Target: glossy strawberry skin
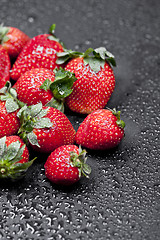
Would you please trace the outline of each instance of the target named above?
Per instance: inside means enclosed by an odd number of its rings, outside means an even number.
[[[38,102],[42,102],[43,106],[44,105],[50,101],[52,99],[53,95],[51,91],[49,90],[45,91],[44,89],[40,89],[40,87],[44,81],[48,78],[49,80],[54,81],[55,74],[49,70],[48,69],[40,68],[35,68],[37,69],[32,69],[26,72],[20,76],[20,77],[14,85],[13,87],[16,89],[18,99],[23,102],[29,105],[37,104]]]
[[[33,68],[46,68],[50,70],[56,69],[54,68],[59,66],[56,63],[57,55],[56,57],[56,52],[62,52],[63,48],[60,43],[57,42],[53,40],[48,39],[48,37],[52,35],[48,34],[43,34],[35,37],[30,40],[25,46],[19,55],[17,59],[13,65],[11,72],[11,78],[16,81],[22,74],[29,70]]]
[[[21,143],[21,147],[20,145],[21,148],[24,144],[24,143],[20,138],[19,136],[14,135],[6,137],[6,139],[5,144],[6,142],[7,147],[12,143],[18,141]],[[22,158],[19,162],[18,160],[18,163],[24,163],[29,161],[29,152],[27,147],[25,146],[22,156]]]
[[[17,116],[17,112],[18,110],[11,113],[7,113],[5,106],[5,102],[0,101],[0,138],[4,136],[6,136],[13,135],[17,133],[20,126],[19,118]]]
[[[90,149],[99,150],[103,150],[113,148],[117,146],[120,142],[122,139],[124,135],[124,129],[118,126],[116,122],[117,121],[117,117],[109,110],[105,109],[100,109],[93,112],[86,117],[79,127],[75,139],[76,143],[82,146]]]
[[[104,108],[110,98],[113,91],[115,87],[115,79],[112,68],[111,69],[110,65],[106,62],[103,69],[102,67],[101,70],[97,73],[94,72],[89,66],[90,65],[85,66],[84,63],[82,56],[77,58],[73,59],[66,65],[65,69],[74,73],[77,79],[74,84],[73,87],[73,91],[70,96],[66,98],[66,103],[71,110],[75,112],[84,114],[88,114],[95,110],[99,109]]]
[[[79,154],[79,150],[77,146],[73,145],[65,145],[67,146],[62,146],[54,150],[49,156],[44,166],[45,168],[45,174],[48,179],[53,183],[61,185],[71,185],[78,181],[79,179],[79,171],[77,167],[75,167],[71,166],[70,161],[70,152],[72,151],[78,154]]]
[[[6,50],[7,51],[9,56],[11,59],[15,59],[19,54],[23,48],[30,39],[28,35],[27,35],[23,32],[17,28],[12,27],[8,27],[8,31],[6,35],[8,39],[8,40],[2,43],[2,45]]]
[[[10,80],[10,73],[9,73],[11,66],[10,60],[8,55],[5,49],[0,45],[0,88],[4,87],[5,83]]]
[[[51,128],[47,129],[41,128],[43,129],[33,129],[34,134],[37,136],[38,144],[41,146],[39,147],[35,146],[37,145],[32,145],[32,148],[40,152],[51,152],[57,148],[63,145],[66,145],[73,144],[75,140],[75,131],[71,123],[67,117],[63,113],[56,109],[51,107],[48,107],[48,110],[47,114],[45,117],[50,119],[50,120],[53,124],[53,126]],[[47,107],[43,107],[43,109],[46,109]]]

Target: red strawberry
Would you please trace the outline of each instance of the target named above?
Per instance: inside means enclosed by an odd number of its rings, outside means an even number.
[[[9,55],[11,59],[15,59],[18,56],[22,49],[25,45],[30,39],[26,34],[17,28],[11,27],[6,27],[2,25],[0,25],[0,44],[5,48]]]
[[[87,178],[91,171],[91,170],[89,166],[84,162],[86,162],[86,158],[85,157],[86,151],[84,150],[78,149],[78,147],[74,145],[65,145],[67,146],[62,146],[56,149],[51,153],[46,162],[44,166],[45,168],[45,174],[48,179],[52,182],[56,184],[65,185],[71,185],[78,181],[81,177],[84,174]]]
[[[56,109],[51,107],[43,107],[41,103],[35,105],[22,107],[18,114],[19,119],[20,117],[21,127],[19,131],[20,136],[25,142],[29,142],[34,150],[41,152],[51,152],[55,149],[60,146],[69,144],[73,144],[75,139],[75,131],[70,121],[69,120],[63,113]]]
[[[4,136],[6,136],[13,135],[17,133],[20,126],[20,122],[18,117],[17,116],[18,109],[23,106],[25,105],[18,100],[17,100],[16,96],[16,91],[12,88],[11,87],[11,83],[9,82],[8,81],[4,87],[0,89],[0,138]]]
[[[113,91],[115,87],[115,79],[113,71],[110,65],[111,63],[114,67],[116,64],[113,55],[106,50],[106,49],[102,47],[94,50],[90,48],[83,54],[82,53],[74,52],[70,50],[62,53],[57,53],[58,57],[57,63],[61,64],[70,58],[73,58],[66,65],[65,69],[74,73],[77,79],[74,83],[73,87],[73,91],[66,99],[66,103],[71,110],[79,113],[88,114],[97,109],[104,108],[110,98]],[[94,56],[88,56],[91,52]]]
[[[4,86],[7,81],[9,81],[10,77],[10,73],[9,73],[11,65],[9,57],[5,49],[0,45],[0,88],[4,87]]]
[[[50,70],[56,69],[54,68],[58,66],[56,63],[57,58],[56,53],[59,52],[63,52],[63,48],[61,44],[57,41],[55,37],[54,37],[50,34],[43,34],[35,37],[30,40],[25,46],[19,55],[17,59],[13,65],[11,72],[11,77],[13,80],[17,80],[22,74],[29,70],[33,68],[46,68]]]
[[[17,111],[19,110],[13,111],[15,112],[10,112],[8,113],[5,106],[5,102],[1,101],[0,102],[0,138],[4,136],[7,136],[12,135],[17,133],[20,126],[19,118],[17,116]]]
[[[32,164],[34,160],[30,161],[29,160],[29,152],[26,146],[22,140],[17,136],[14,135],[12,136],[0,138],[0,179],[10,178],[11,180],[15,180],[20,178],[23,177],[26,171]]]
[[[20,139],[20,137],[15,135],[11,135],[11,136],[6,137],[6,139],[5,143],[7,147],[12,143],[15,142],[19,141],[21,143],[20,147],[23,147],[21,146],[25,145],[21,158],[22,159],[17,162],[22,163],[28,162],[29,158],[29,153],[28,149],[24,143],[22,139]]]
[[[13,87],[16,89],[18,99],[28,105],[33,105],[39,103],[37,102],[42,102],[43,106],[44,105],[50,101],[52,99],[53,95],[50,89],[46,91],[42,89],[40,89],[40,87],[45,80],[48,79],[52,82],[53,82],[55,78],[55,74],[51,71],[47,69],[41,68],[36,68],[28,71],[21,75],[17,82],[15,83]]]
[[[105,109],[98,109],[100,110],[96,110],[87,116],[84,120],[79,127],[77,132],[76,135],[76,139],[75,139],[77,144],[81,144],[82,146],[90,149],[101,150],[109,149],[114,147],[118,145],[122,139],[124,135],[124,129],[125,123],[121,120],[120,119],[120,111],[116,112],[116,110],[115,109],[111,110]]]
[[[63,103],[64,101],[62,99],[69,95],[72,91],[71,88],[73,85],[74,80],[75,82],[75,78],[73,74],[64,70],[65,69],[54,70],[54,72],[44,68],[36,68],[28,71],[21,75],[21,76],[13,86],[16,90],[18,99],[28,105],[31,105],[36,104],[40,102],[43,104],[42,105],[52,106],[59,109],[59,110],[63,110]]]

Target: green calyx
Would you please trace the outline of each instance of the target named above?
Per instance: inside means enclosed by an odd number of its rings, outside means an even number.
[[[79,147],[79,155],[76,153],[71,151],[70,154],[70,162],[72,167],[77,167],[79,171],[79,177],[84,176],[88,178],[89,178],[89,174],[91,173],[91,167],[87,164],[86,163],[87,158],[86,157],[86,150],[82,150],[80,145]]]
[[[90,68],[95,72],[99,72],[102,66],[103,69],[105,62],[108,62],[111,66],[116,66],[116,62],[114,56],[108,51],[104,47],[100,47],[95,49],[91,48],[87,49],[84,53],[79,52],[70,50],[65,50],[65,51],[61,53],[57,53],[57,56],[58,58],[56,62],[58,64],[62,64],[66,62],[71,59],[79,57],[83,57],[84,63],[85,65],[89,64]]]
[[[5,143],[6,139],[6,137],[4,137],[0,139],[0,179],[4,179],[9,178],[12,180],[16,180],[23,177],[25,174],[27,170],[33,163],[35,159],[32,160],[25,163],[19,163],[19,162],[22,158],[23,151],[24,151],[25,146],[24,144],[21,148],[21,143],[18,141],[12,143],[7,147]]]
[[[49,34],[51,35],[47,38],[50,40],[56,41],[57,42],[61,44],[64,49],[65,49],[64,43],[58,38],[55,36],[55,32],[56,24],[52,24],[49,29]]]
[[[17,99],[17,94],[15,89],[13,88],[11,88],[11,83],[8,81],[7,81],[4,87],[0,89],[0,99],[1,101],[5,101],[6,112],[7,111],[9,113],[13,112],[20,108],[24,106],[25,104]]]
[[[60,65],[67,62],[67,61],[71,59],[80,57],[81,56],[82,58],[83,54],[83,53],[76,51],[68,50],[66,48],[64,52],[57,52],[57,57],[58,57],[56,61],[56,63]]]
[[[54,71],[55,75],[55,79],[54,82],[53,82],[48,79],[46,79],[42,85],[41,84],[40,89],[44,89],[46,91],[51,90],[54,96],[50,102],[45,105],[47,106],[51,106],[63,112],[64,110],[64,99],[72,93],[73,89],[72,90],[73,84],[76,80],[77,80],[74,74],[61,68],[57,69],[57,67]]]
[[[116,122],[119,127],[124,129],[125,125],[125,122],[124,121],[120,119],[120,111],[116,111],[115,107],[113,110],[111,110],[114,116],[115,115],[117,117],[117,121]]]
[[[2,23],[0,26],[0,44],[2,44],[7,41],[8,41],[9,38],[7,36],[7,32],[8,34],[9,28],[4,26],[3,25]]]
[[[85,65],[89,64],[89,65],[94,72],[99,72],[102,66],[103,69],[104,67],[105,62],[107,62],[111,65],[115,67],[116,65],[115,59],[113,55],[103,47],[101,47],[94,49],[90,48],[85,52],[83,57]]]
[[[38,143],[37,136],[34,134],[33,129],[49,128],[52,127],[52,123],[49,118],[45,117],[47,113],[48,109],[43,109],[42,103],[37,103],[39,104],[29,106],[25,106],[20,109],[17,114],[20,120],[20,124],[21,126],[18,132],[19,136],[23,139],[26,144],[30,143],[29,142],[33,145],[40,147]]]

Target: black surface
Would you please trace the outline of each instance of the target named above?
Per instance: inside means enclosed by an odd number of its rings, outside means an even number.
[[[160,84],[159,80],[160,70],[160,17],[159,13],[160,1],[156,0],[149,1],[145,0],[136,0],[132,1],[122,0],[118,1],[114,0],[91,0],[87,1],[83,0],[54,1],[26,0],[0,0],[0,7],[1,23],[19,28],[31,37],[48,31],[48,27],[53,23],[57,24],[56,35],[70,48],[83,51],[90,47],[104,46],[116,56],[117,66],[115,70],[116,88],[108,104],[111,108],[115,107],[120,110],[122,118],[126,123],[126,135],[119,147],[111,151],[99,152],[88,151],[88,162],[92,167],[92,173],[89,180],[83,179],[77,184],[69,189],[61,189],[54,186],[45,178],[43,165],[46,159],[45,155],[39,158],[23,180],[15,184],[0,183],[0,239],[34,239],[41,240],[45,239],[84,240],[88,239],[103,240],[160,240],[160,153],[159,149],[160,117],[159,111],[160,95]],[[67,115],[73,124],[76,130],[84,117],[68,112]]]

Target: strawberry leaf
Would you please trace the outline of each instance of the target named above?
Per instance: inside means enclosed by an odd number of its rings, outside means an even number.
[[[6,111],[9,113],[13,112],[20,108],[24,106],[25,104],[17,99],[17,93],[15,89],[13,88],[11,88],[11,83],[8,81],[7,81],[4,87],[0,89],[0,99],[1,101],[5,101],[6,103],[5,102]]]
[[[33,131],[29,133],[28,132],[27,137],[28,141],[33,145],[35,145],[39,147],[40,147],[39,143],[38,142],[37,136],[35,135]]]
[[[20,117],[23,112],[27,109],[27,105],[24,106],[18,111],[17,116]]]
[[[41,112],[42,108],[43,107],[41,101],[40,103],[33,105],[29,106],[28,109],[29,111],[30,109],[29,114],[31,117],[35,117]]]
[[[117,121],[116,122],[119,127],[124,128],[125,126],[125,122],[124,121],[120,119],[120,111],[116,111],[115,107],[113,110],[109,109],[113,114],[114,115],[117,117]]]
[[[38,103],[38,104],[30,106],[25,106],[20,109],[17,115],[20,119],[20,122],[21,126],[18,132],[19,136],[23,139],[26,144],[28,144],[28,140],[31,144],[39,146],[36,135],[33,133],[33,129],[36,128],[48,128],[52,127],[52,123],[49,118],[45,117],[48,111],[48,109],[43,109],[42,104],[43,103]]]
[[[54,97],[44,106],[52,107],[57,109],[62,112],[64,112],[64,105],[63,100],[61,101],[60,99],[60,101],[54,98]]]
[[[111,53],[103,47],[98,47],[100,48],[96,48],[93,52],[94,56],[97,58],[98,58],[102,59],[106,61],[113,66],[116,66],[116,62],[113,54]]]
[[[57,52],[57,54],[56,54],[58,58],[56,61],[57,64],[62,64],[66,62],[70,59],[76,58],[83,55],[81,52],[69,50],[65,50],[64,52]]]
[[[83,166],[82,171],[83,175],[87,177],[88,179],[88,175],[91,174],[91,168],[88,164],[84,163]]]
[[[104,68],[104,65],[106,61],[113,66],[116,66],[116,63],[113,55],[103,47],[99,47],[101,48],[96,48],[95,50],[91,48],[88,49],[83,55],[84,63],[85,65],[89,64],[90,68],[96,73],[100,71],[101,67]]]
[[[8,98],[8,96],[4,95],[0,95],[0,100],[2,101],[6,101]]]
[[[101,70],[101,67],[104,68],[105,60],[92,57],[85,57],[84,59],[84,63],[85,65],[89,64],[90,68],[95,72],[97,73],[98,72]]]
[[[20,148],[21,144],[19,141],[18,141],[11,143],[7,148],[5,153],[5,157],[3,158],[5,158],[9,161],[13,160],[17,154]]]
[[[10,88],[10,91],[9,92],[14,99],[17,98],[17,93],[15,89],[14,88]]]
[[[6,136],[5,136],[1,138],[0,139],[0,160],[2,158],[5,151],[6,145],[5,146]]]
[[[114,57],[112,53],[111,53],[104,47],[99,47],[94,50],[93,48],[89,48],[83,53],[75,51],[69,50],[65,50],[65,51],[61,53],[57,53],[58,60],[57,58],[56,63],[58,64],[62,64],[73,58],[83,57],[85,65],[89,64],[89,65],[93,71],[98,72],[100,69],[101,66],[103,69],[105,61],[107,61],[110,65],[115,66],[116,66],[116,62]]]
[[[53,82],[51,80],[47,78],[40,87],[40,89],[45,89],[43,90],[48,91],[50,88],[50,84]]]
[[[55,74],[55,80],[50,85],[50,89],[52,92],[55,98],[59,100],[63,98],[65,98],[70,95],[73,90],[72,89],[73,83],[77,80],[74,74],[61,68],[60,69],[56,69],[54,70]]]
[[[33,160],[23,163],[18,163],[14,165],[13,170],[16,171],[18,171],[21,175],[23,173],[24,174],[31,165],[32,165],[36,158],[33,159]]]
[[[38,118],[41,118],[47,115],[48,109],[46,108],[47,109],[42,109],[37,115]]]
[[[7,87],[5,86],[1,88],[0,91],[0,95],[4,94],[3,95],[6,93],[7,89]]]
[[[19,110],[19,105],[17,104],[18,103],[13,100],[15,99],[10,98],[6,100],[5,106],[8,113],[11,113],[17,110],[18,108]]]
[[[21,160],[22,159],[22,155],[26,146],[25,144],[21,147],[20,147],[18,152],[17,153],[16,157],[15,158],[15,162],[17,162]]]
[[[68,56],[65,56],[57,58],[56,63],[56,64],[61,65],[69,60],[71,58]],[[59,55],[57,52],[57,57]]]
[[[99,47],[101,48],[98,48],[94,50],[93,49],[93,54],[98,58],[100,58],[104,60],[105,60],[105,53],[106,49],[103,47]]]
[[[6,146],[5,141],[6,141],[6,137],[0,139],[1,149],[3,153],[0,160],[0,178],[6,178],[17,179],[23,176],[24,176],[24,174],[28,168],[32,163],[32,161],[27,164],[28,165],[23,165],[23,163],[17,163],[22,159],[22,155],[26,146],[24,144],[21,148],[21,142],[19,141],[13,142],[8,146]]]
[[[49,118],[38,118],[36,122],[33,123],[33,128],[38,128],[36,129],[43,128],[48,128],[52,127],[53,124],[52,123]]]
[[[89,165],[87,164],[86,163],[87,158],[86,157],[86,150],[82,150],[80,145],[79,148],[79,155],[76,153],[72,151],[70,153],[70,162],[71,166],[76,167],[78,168],[79,172],[79,177],[81,177],[83,175],[88,178],[89,178],[89,174],[91,173],[91,169]]]
[[[9,28],[4,26],[3,25],[2,23],[0,26],[0,44],[2,44],[7,41],[10,39],[6,36],[9,31]]]
[[[72,89],[73,83],[77,80],[74,74],[61,68],[57,69],[57,67],[54,71],[55,75],[55,79],[54,82],[53,82],[48,79],[46,79],[40,87],[40,89],[44,89],[45,91],[50,90],[51,90],[53,94],[53,98],[45,105],[48,106],[53,107],[63,112],[64,112],[64,103],[63,99],[70,95],[71,94],[73,90]]]
[[[90,53],[93,53],[94,49],[92,48],[90,48],[86,50],[83,54],[83,58],[88,57]]]

